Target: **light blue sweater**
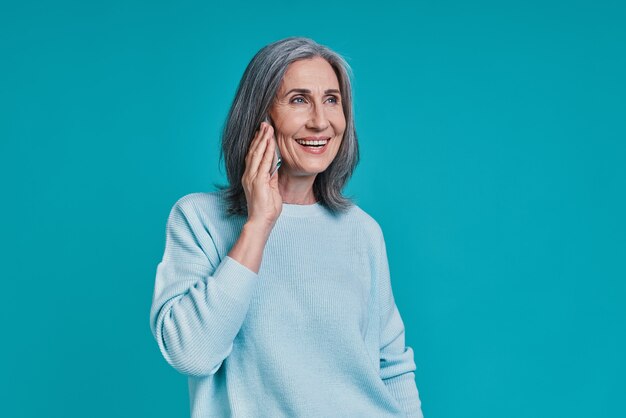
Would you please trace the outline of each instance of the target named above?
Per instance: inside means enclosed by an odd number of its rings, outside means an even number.
[[[162,354],[170,365],[189,377],[191,417],[291,417],[423,417],[416,382],[413,350],[405,345],[404,325],[394,301],[383,234],[377,222],[356,205],[343,215],[334,216],[320,204],[306,205],[285,204],[266,245],[259,273],[255,273],[227,255],[239,236],[246,219],[241,216],[227,217],[223,192],[184,195],[172,208],[167,225],[165,253],[157,271],[150,317],[151,328]]]

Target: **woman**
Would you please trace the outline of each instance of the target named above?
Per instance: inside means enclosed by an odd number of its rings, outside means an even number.
[[[222,144],[229,184],[217,192],[188,194],[175,203],[168,220],[165,253],[157,271],[150,325],[163,355],[170,365],[189,376],[191,417],[422,417],[421,406],[414,378],[415,364],[411,347],[405,347],[404,327],[392,294],[384,238],[376,221],[340,194],[358,162],[358,148],[352,113],[351,90],[347,64],[338,54],[306,38],[287,38],[264,47],[253,57],[242,78],[225,127]],[[276,146],[282,155],[282,164],[277,172],[273,164]]]

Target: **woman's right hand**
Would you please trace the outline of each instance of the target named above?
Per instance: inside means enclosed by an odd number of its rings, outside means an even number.
[[[246,197],[248,212],[248,223],[253,224],[261,228],[271,231],[282,210],[282,199],[278,186],[278,170],[270,177],[270,170],[275,150],[276,144],[273,138],[274,132],[273,127],[266,122],[262,122],[253,139],[245,161],[245,169],[242,179],[242,184]]]

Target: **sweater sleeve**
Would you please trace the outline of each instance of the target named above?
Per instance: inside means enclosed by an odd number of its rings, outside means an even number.
[[[165,251],[162,260],[157,267],[153,298],[150,314],[150,326],[162,354],[169,364],[184,375],[205,376],[215,373],[232,350],[233,342],[245,318],[258,275],[227,255],[221,261],[208,228],[201,222],[192,200],[182,197],[172,208],[167,222]]]
[[[416,366],[414,362],[414,354],[412,348],[405,345],[405,331],[403,321],[395,302],[391,285],[388,261],[385,243],[381,232],[379,268],[380,326],[380,375],[384,383],[397,401],[408,418],[423,418],[418,390],[415,381],[415,374]]]

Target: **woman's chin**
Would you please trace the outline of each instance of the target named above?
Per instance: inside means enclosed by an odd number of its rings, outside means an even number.
[[[328,165],[309,165],[305,167],[299,167],[295,169],[291,169],[283,165],[279,170],[283,176],[302,177],[314,177],[318,174],[324,171],[328,168]]]

